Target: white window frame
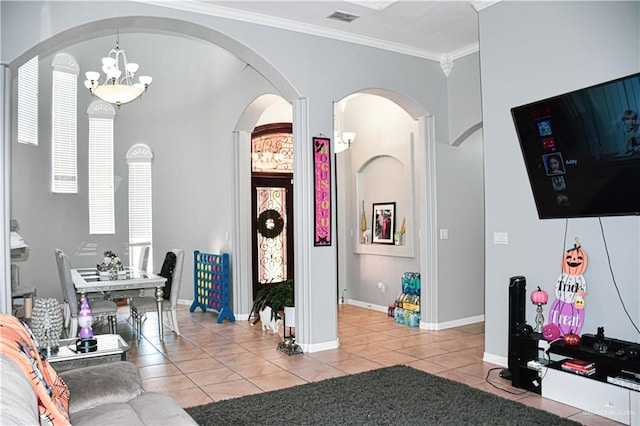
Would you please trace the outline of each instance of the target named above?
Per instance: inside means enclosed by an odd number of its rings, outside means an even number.
[[[105,234],[115,234],[114,171],[114,118],[117,112],[112,105],[102,101],[93,101],[87,111],[89,119],[89,151],[88,168],[89,176],[88,183],[89,213],[89,231],[90,235]]]
[[[143,246],[150,246],[148,270],[153,270],[153,255],[152,186],[152,164],[153,154],[150,148],[144,144],[136,144],[129,149],[126,155],[128,165],[129,209],[129,252],[131,263],[134,267],[139,267],[140,253]]]
[[[57,193],[78,193],[77,182],[78,178],[77,173],[77,77],[79,73],[79,66],[73,57],[63,53],[55,56],[52,62],[52,139],[51,145],[52,153],[52,192]]]
[[[39,69],[39,57],[35,56],[18,68],[17,101],[18,105],[17,116],[17,142],[25,144],[38,146],[38,89],[39,81],[38,77]]]

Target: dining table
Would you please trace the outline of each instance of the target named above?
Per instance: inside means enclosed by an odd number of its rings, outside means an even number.
[[[82,297],[86,297],[86,293],[97,292],[105,292],[121,290],[144,289],[155,288],[155,295],[157,303],[159,340],[163,342],[163,322],[162,309],[164,297],[164,289],[167,278],[132,267],[126,267],[115,275],[109,274],[94,268],[81,268],[71,269],[72,280],[77,293]]]

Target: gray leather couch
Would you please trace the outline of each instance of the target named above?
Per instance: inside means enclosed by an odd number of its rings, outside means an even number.
[[[196,425],[193,420],[174,399],[161,393],[145,392],[136,366],[128,361],[119,362],[88,367],[62,372],[60,376],[68,386],[70,391],[69,411],[71,424],[75,426],[90,425]],[[30,425],[39,424],[36,395],[30,382],[25,376],[22,369],[10,358],[4,354],[0,355],[0,425]]]

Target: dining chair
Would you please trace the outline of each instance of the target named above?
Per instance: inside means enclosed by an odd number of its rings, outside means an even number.
[[[134,296],[144,296],[144,289],[131,289],[127,290],[117,290],[108,292],[107,295],[108,299],[112,300],[123,299],[127,299],[127,303],[130,304],[131,300]],[[148,261],[150,249],[150,246],[145,246],[141,248],[139,257],[138,266],[139,269],[147,273],[148,265]]]
[[[180,335],[177,316],[177,302],[182,281],[182,274],[184,259],[184,250],[180,249],[172,249],[166,256],[160,275],[168,279],[164,290],[169,292],[165,297],[162,303],[162,309],[163,315],[167,317],[170,329],[178,335]],[[148,312],[157,312],[157,302],[155,296],[133,297],[130,303],[131,314],[133,321],[134,330],[137,335],[138,341],[141,337],[141,332],[142,322]],[[175,265],[167,275],[167,265],[171,260],[170,252],[175,256]],[[158,318],[158,321],[164,321],[164,318]]]
[[[79,306],[78,295],[74,286],[71,273],[71,266],[67,255],[61,249],[55,249],[56,260],[57,264],[59,278],[63,294],[64,308],[64,325],[68,338],[76,337],[78,330],[78,318]],[[112,334],[117,334],[117,306],[113,301],[105,300],[88,300],[94,320],[107,318],[109,325],[109,332]]]

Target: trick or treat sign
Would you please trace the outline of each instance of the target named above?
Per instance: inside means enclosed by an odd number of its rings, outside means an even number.
[[[314,184],[315,209],[314,216],[314,246],[331,246],[331,178],[330,155],[330,139],[322,137],[313,137]]]
[[[588,260],[586,253],[577,241],[573,248],[567,250],[563,258],[562,265],[562,273],[556,282],[555,287],[555,292],[556,300],[551,304],[549,315],[549,323],[557,326],[562,336],[569,333],[579,334],[584,324],[585,318],[585,311],[586,281],[582,274],[586,269]]]

